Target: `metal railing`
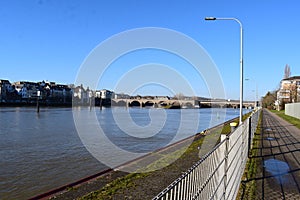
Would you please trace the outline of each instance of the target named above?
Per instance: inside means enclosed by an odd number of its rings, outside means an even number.
[[[153,200],[163,199],[161,200],[175,200],[179,199],[190,200],[198,199],[202,200],[215,199],[235,199],[238,193],[242,175],[243,175],[248,155],[249,150],[251,146],[254,135],[258,122],[260,110],[252,113],[250,117],[245,120],[235,131],[226,136],[226,139],[222,141],[213,149],[181,176],[155,197],[154,196]]]

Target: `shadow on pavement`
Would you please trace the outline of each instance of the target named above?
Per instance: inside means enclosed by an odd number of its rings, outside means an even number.
[[[260,137],[259,140],[260,146],[252,149],[258,151],[255,156],[250,157],[257,165],[257,169],[255,177],[242,182],[242,187],[250,183],[255,184],[256,189],[251,199],[300,199],[300,142],[299,140],[300,130],[292,131],[288,130],[287,126],[294,126],[292,125],[286,125],[286,122],[283,123],[282,119],[267,110],[263,110],[263,116],[262,120]],[[245,194],[243,193],[241,198],[243,199]]]

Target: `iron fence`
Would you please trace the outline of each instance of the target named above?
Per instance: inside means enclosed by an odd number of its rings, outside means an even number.
[[[250,117],[248,118],[222,141],[213,149],[181,176],[156,196],[152,199],[155,200],[161,199],[162,200],[188,200],[201,199],[199,200],[235,199],[237,195],[243,173],[245,168],[249,150],[251,146],[254,135],[258,122],[260,110],[257,111],[252,113]]]

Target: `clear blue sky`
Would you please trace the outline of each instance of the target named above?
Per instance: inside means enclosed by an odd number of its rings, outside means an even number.
[[[0,79],[8,79],[12,82],[21,80],[38,81],[44,80],[55,81],[59,83],[73,83],[83,61],[96,46],[113,35],[130,29],[146,27],[161,27],[175,30],[187,35],[199,43],[213,59],[219,70],[223,80],[227,98],[234,99],[239,99],[239,25],[233,21],[204,21],[205,16],[228,17],[236,17],[243,23],[244,33],[244,77],[251,79],[245,82],[244,93],[245,99],[254,99],[255,82],[258,86],[258,95],[263,96],[266,92],[276,89],[283,76],[285,64],[290,64],[292,75],[300,75],[300,14],[299,10],[300,4],[299,0],[256,0],[242,1],[238,0],[214,1],[204,1],[200,0],[190,1],[137,0],[133,1],[127,0],[96,0],[0,0],[0,24],[1,28],[0,47]],[[119,65],[109,73],[99,87],[113,89],[115,80],[122,75],[121,66],[126,64],[120,61]],[[199,96],[209,96],[206,90],[202,88],[203,81],[197,79],[184,70],[185,78],[189,80]],[[153,85],[136,91],[143,95],[161,95],[168,92],[157,85]],[[149,55],[148,60],[141,60],[147,63],[153,61]],[[148,53],[154,58],[157,52]],[[158,56],[163,59],[164,54]]]

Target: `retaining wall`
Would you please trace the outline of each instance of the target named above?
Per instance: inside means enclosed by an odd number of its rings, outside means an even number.
[[[290,104],[286,104],[285,107],[285,114],[296,118],[300,119],[300,103],[292,103]]]

